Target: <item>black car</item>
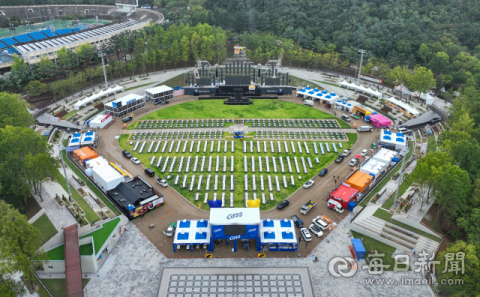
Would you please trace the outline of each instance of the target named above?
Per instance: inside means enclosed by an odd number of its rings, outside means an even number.
[[[299,216],[293,215],[291,217],[295,224],[298,228],[303,228],[304,226],[304,224],[302,220],[297,217]]]
[[[243,250],[248,251],[249,249],[249,240],[243,240]]]
[[[123,156],[124,156],[129,159],[133,158],[132,157],[132,156],[127,150],[123,150],[125,151],[122,151]]]
[[[289,201],[287,200],[285,200],[281,202],[277,205],[277,209],[279,210],[283,210],[282,209],[289,205]]]
[[[124,123],[131,121],[133,118],[130,116],[127,117],[122,120]]]
[[[155,175],[155,173],[152,169],[148,168],[144,170],[145,173],[150,177],[156,176]]]
[[[319,173],[318,175],[322,177],[326,175],[328,173],[328,169],[327,168],[323,168]]]
[[[337,163],[341,163],[339,162],[343,161],[344,157],[343,155],[339,155],[335,161]]]

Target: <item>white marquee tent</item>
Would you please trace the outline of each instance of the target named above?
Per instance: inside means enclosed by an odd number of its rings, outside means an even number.
[[[115,94],[120,91],[124,91],[123,87],[119,85],[115,85],[115,86],[109,88],[105,90],[102,90],[97,93],[78,101],[78,102],[74,104],[74,106],[75,110],[79,110],[84,106],[89,103],[106,96],[108,96],[112,94]]]

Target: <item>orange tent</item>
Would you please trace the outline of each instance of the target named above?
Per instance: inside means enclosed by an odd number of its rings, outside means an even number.
[[[354,188],[363,193],[371,183],[373,180],[373,176],[370,175],[359,171],[357,171],[351,176],[345,182],[353,188]]]
[[[98,157],[98,155],[94,150],[87,146],[80,149],[73,151],[73,156],[77,159],[78,159],[83,165],[86,160],[90,160],[94,159]]]

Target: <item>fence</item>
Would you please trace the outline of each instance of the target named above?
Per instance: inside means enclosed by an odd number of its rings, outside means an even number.
[[[38,276],[34,270],[32,270],[36,278],[45,289],[51,297],[55,297],[52,293],[47,287],[44,283]]]

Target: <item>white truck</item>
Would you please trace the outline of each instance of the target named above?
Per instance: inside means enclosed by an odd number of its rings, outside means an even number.
[[[300,209],[300,213],[306,215],[313,207],[316,203],[315,201],[311,200],[309,201],[303,205]]]
[[[327,206],[333,210],[334,210],[339,213],[343,213],[345,211],[339,202],[332,199],[329,199],[327,202]]]
[[[174,222],[170,223],[166,231],[165,230],[163,231],[164,235],[169,236],[167,237],[172,237],[174,234],[174,232],[176,228],[176,224],[177,223]]]
[[[345,157],[349,155],[351,153],[351,149],[346,149],[344,150],[342,155]]]
[[[360,127],[356,129],[360,132],[371,132],[373,128],[371,127],[373,126],[360,126]]]

